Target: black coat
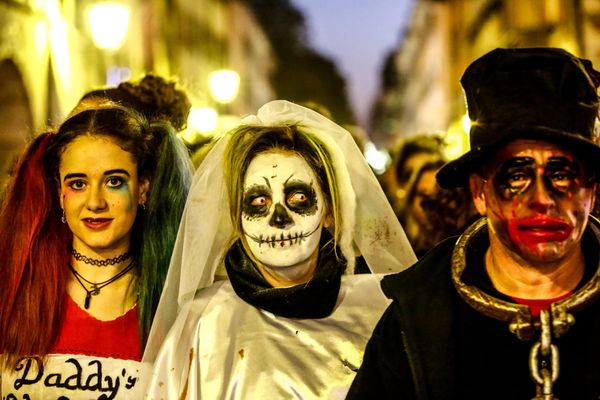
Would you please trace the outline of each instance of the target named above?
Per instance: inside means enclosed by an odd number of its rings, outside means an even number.
[[[477,312],[461,299],[451,281],[450,257],[457,238],[451,238],[441,243],[424,256],[416,265],[403,272],[384,278],[382,289],[393,301],[378,323],[365,351],[364,360],[348,395],[348,399],[394,399],[407,400],[476,399],[531,400],[535,395],[535,384],[529,374],[529,352],[534,341],[522,341],[509,331],[507,323],[491,319]],[[576,324],[562,337],[552,341],[558,345],[560,358],[560,375],[554,386],[554,394],[561,400],[575,400],[600,399],[600,302],[596,302],[576,315]],[[478,287],[495,296],[507,300],[503,295],[494,290],[483,266],[483,255],[489,245],[486,232],[475,241],[476,245],[468,249],[467,264],[463,278],[468,274],[469,284],[479,281]],[[586,279],[597,270],[599,245],[591,232],[586,232],[584,239],[584,251],[586,258]]]

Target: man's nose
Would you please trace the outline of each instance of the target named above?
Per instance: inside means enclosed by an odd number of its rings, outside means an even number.
[[[554,199],[548,188],[544,179],[540,176],[538,176],[534,184],[533,190],[529,204],[531,208],[539,212],[546,212],[554,203]]]

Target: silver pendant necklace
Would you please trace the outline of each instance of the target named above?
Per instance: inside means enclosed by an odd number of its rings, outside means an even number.
[[[123,276],[133,268],[133,261],[128,266],[109,279],[102,282],[92,282],[88,280],[84,277],[69,264],[68,266],[71,271],[78,282],[85,291],[86,295],[84,303],[84,307],[86,310],[90,307],[91,297],[99,294],[101,289],[114,282]],[[85,281],[87,284],[91,285],[89,290],[83,282]]]

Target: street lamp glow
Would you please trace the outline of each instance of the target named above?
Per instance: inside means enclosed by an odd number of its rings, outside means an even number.
[[[368,142],[365,146],[364,152],[363,153],[368,163],[376,174],[380,175],[384,172],[386,168],[389,164],[391,160],[389,154],[384,150],[378,150],[373,142]]]
[[[468,114],[465,114],[461,119],[462,128],[463,128],[465,132],[469,133],[470,131],[471,121]]]
[[[91,7],[88,12],[88,19],[93,40],[97,47],[101,49],[115,50],[119,48],[123,43],[127,34],[130,14],[129,8],[125,5],[121,4],[108,2],[96,4]]]
[[[187,124],[188,122],[188,128],[194,130],[204,133],[212,132],[216,129],[218,120],[218,115],[216,111],[212,108],[208,107],[202,108],[192,108],[189,114]]]
[[[240,80],[239,74],[232,70],[223,69],[211,73],[209,77],[209,84],[212,96],[218,103],[228,103],[234,100],[238,92]]]

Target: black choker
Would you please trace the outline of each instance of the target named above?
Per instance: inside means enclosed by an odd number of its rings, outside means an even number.
[[[69,264],[69,268],[79,283],[86,292],[84,307],[87,310],[90,304],[92,295],[96,296],[100,293],[100,289],[114,282],[120,278],[128,272],[133,268],[133,261],[128,266],[119,272],[111,278],[105,281],[97,283],[92,282],[86,279]],[[92,286],[88,289],[82,281],[82,280]]]
[[[94,259],[88,257],[78,252],[73,248],[71,252],[75,260],[82,261],[87,264],[97,266],[102,266],[100,267],[111,265],[115,265],[120,263],[130,258],[131,256],[131,252],[127,252],[123,254],[116,257],[102,260]]]
[[[290,318],[323,318],[329,316],[335,308],[341,284],[341,277],[346,266],[345,261],[336,258],[335,251],[332,242],[320,248],[318,263],[314,275],[310,281],[306,283],[284,288],[273,288],[258,271],[253,262],[244,251],[239,239],[229,250],[225,257],[224,263],[232,286],[238,296],[247,303],[256,307],[273,313],[279,316]],[[321,239],[322,246],[330,235],[326,234]]]

